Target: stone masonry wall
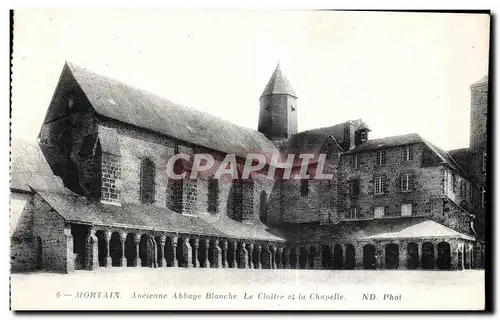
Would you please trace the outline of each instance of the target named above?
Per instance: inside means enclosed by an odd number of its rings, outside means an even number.
[[[401,212],[401,204],[412,203],[412,215],[429,215],[434,210],[438,210],[432,204],[434,198],[442,199],[444,195],[443,169],[439,167],[421,167],[423,144],[416,144],[411,147],[413,151],[413,160],[407,161],[402,160],[403,147],[385,149],[386,161],[385,165],[375,165],[376,151],[361,152],[357,156],[358,166],[352,169],[351,162],[353,155],[343,155],[341,159],[339,183],[339,212],[340,218],[347,217],[351,208],[358,208],[358,215],[362,218],[374,218],[374,207],[384,206],[385,216],[399,216]],[[413,188],[409,191],[401,191],[401,177],[403,173],[410,173],[413,177]],[[375,194],[375,176],[383,176],[386,193],[379,195]],[[349,184],[350,180],[359,180],[359,195],[351,198]]]
[[[207,153],[213,155],[218,162],[225,158],[225,154],[197,146],[191,145],[175,139],[113,121],[101,119],[98,126],[105,126],[115,130],[101,130],[104,134],[108,132],[116,132],[118,138],[120,157],[103,154],[103,177],[106,169],[112,168],[111,172],[116,181],[107,182],[112,188],[113,184],[117,189],[114,197],[118,197],[120,202],[140,204],[140,166],[142,159],[147,158],[155,164],[156,171],[155,178],[155,200],[152,205],[179,209],[179,211],[192,214],[201,214],[208,213],[208,177],[198,178],[196,183],[186,183],[187,179],[182,182],[182,200],[173,201],[172,194],[181,194],[176,190],[181,186],[169,180],[166,169],[167,161],[176,151],[189,154],[200,153]],[[248,186],[244,187],[243,194],[242,210],[245,210],[245,220],[250,221],[258,220],[260,210],[259,201],[260,192],[265,189],[269,195],[272,189],[272,184],[268,180],[266,183],[254,182],[253,187]],[[233,199],[229,196],[233,181],[229,179],[220,179],[218,185],[218,202],[217,215],[229,215]],[[182,203],[182,208],[178,208]]]
[[[36,268],[36,255],[33,237],[33,211],[32,194],[24,193],[12,192],[10,202],[10,258],[11,268],[12,272],[22,272],[32,270]]]
[[[68,272],[74,271],[73,242],[69,228],[65,223],[64,219],[58,214],[39,196],[35,195],[33,199],[33,204],[36,209],[34,212],[34,219],[33,236],[36,241],[41,240],[41,247],[37,248],[37,254],[41,254],[41,261],[42,269],[47,271]]]
[[[101,160],[102,158],[101,168],[102,172],[101,177],[101,199],[103,202],[114,203],[120,203],[120,197],[121,193],[119,181],[120,181],[121,172],[120,157],[115,155],[103,152]]]

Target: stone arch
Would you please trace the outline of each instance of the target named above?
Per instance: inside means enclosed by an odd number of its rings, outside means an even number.
[[[139,246],[139,257],[141,261],[141,266],[144,267],[155,267],[156,265],[156,258],[155,260],[156,252],[156,244],[153,238],[147,234],[143,234],[140,239]]]
[[[343,250],[341,245],[340,244],[336,244],[334,247],[333,254],[333,265],[334,269],[342,269],[343,267]]]
[[[305,247],[301,247],[299,253],[299,263],[300,269],[307,269],[308,263],[308,253],[306,248]]]
[[[296,248],[291,248],[290,257],[290,261],[291,269],[297,269],[297,267],[298,265],[300,269],[299,257],[300,259],[300,249]]]
[[[464,245],[464,268],[466,269],[470,269],[470,259],[469,250],[467,245]]]
[[[429,242],[424,242],[422,245],[422,268],[425,269],[433,269],[434,267],[435,262],[434,251],[434,247],[433,243]]]
[[[267,244],[262,246],[261,255],[261,260],[262,268],[265,269],[272,269],[272,263],[273,263],[271,255],[271,248],[269,244]]]
[[[214,214],[218,213],[219,201],[219,181],[216,179],[210,179],[208,182],[208,194],[207,198],[208,204],[208,212]]]
[[[140,182],[140,195],[141,203],[146,204],[150,204],[154,202],[155,198],[155,176],[156,174],[155,165],[152,160],[148,159],[144,159],[141,161]]]
[[[461,246],[458,250],[458,270],[463,270],[463,251]]]
[[[127,260],[127,266],[130,267],[134,267],[137,256],[136,246],[135,241],[135,234],[133,233],[129,233],[126,238],[125,245],[125,256]]]
[[[347,244],[345,248],[345,260],[344,269],[346,269],[350,270],[355,269],[356,261],[355,248],[353,244]]]
[[[415,242],[411,242],[407,244],[407,268],[410,269],[418,269],[419,267],[419,261],[418,244],[414,243]]]
[[[122,247],[121,238],[119,233],[115,231],[111,235],[109,247],[112,264],[113,267],[120,267],[122,263]]]
[[[372,244],[367,244],[363,246],[363,268],[366,269],[376,269],[376,247]]]
[[[166,239],[164,249],[164,256],[168,267],[172,267],[174,263],[174,259],[176,256],[176,252],[174,252],[174,247],[172,244],[172,240],[174,240],[170,237],[166,237]]]
[[[178,237],[177,242],[176,251],[176,255],[179,267],[186,267],[188,263],[187,256],[188,258],[188,253],[186,252],[185,243],[185,238],[181,237]]]
[[[259,212],[259,217],[261,222],[266,223],[267,223],[267,194],[265,190],[264,190],[260,193]]]
[[[284,247],[282,251],[282,264],[284,269],[290,268],[290,263],[291,265],[290,258],[290,250],[288,247]]]
[[[90,229],[88,226],[79,224],[71,224],[71,234],[73,238],[73,250],[75,265],[75,269],[87,269],[87,260],[92,259],[93,251],[89,246],[93,246],[91,237],[89,233]]]
[[[322,248],[322,268],[325,270],[330,269],[333,263],[333,257],[331,253],[331,250],[329,245],[323,245]]]
[[[447,270],[451,268],[451,248],[449,243],[444,241],[437,243],[437,255],[438,253],[437,261],[437,265],[438,269]]]
[[[311,269],[315,269],[315,263],[316,257],[317,257],[319,253],[317,247],[315,246],[311,246],[309,250],[308,267]]]
[[[106,232],[102,230],[98,230],[95,234],[97,238],[98,242],[98,262],[100,267],[105,267],[106,265],[107,250],[108,251],[106,244]]]
[[[399,247],[397,244],[393,243],[388,243],[390,244],[385,245],[385,268],[388,269],[398,269],[399,265]]]

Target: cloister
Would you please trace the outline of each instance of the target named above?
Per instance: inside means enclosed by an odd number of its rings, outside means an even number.
[[[100,267],[145,267],[160,268],[169,267],[265,269],[317,269],[330,270],[353,269],[424,269],[455,270],[472,269],[474,264],[473,241],[457,238],[392,239],[371,241],[336,241],[309,243],[301,242],[291,243],[283,241],[268,241],[253,239],[240,239],[191,234],[162,232],[147,230],[92,226],[72,225],[70,235],[74,254],[73,258],[75,269],[95,270]]]

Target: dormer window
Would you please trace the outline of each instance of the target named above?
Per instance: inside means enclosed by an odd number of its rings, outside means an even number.
[[[360,135],[360,139],[361,143],[366,142],[368,139],[367,131],[363,130],[364,131],[361,131]]]

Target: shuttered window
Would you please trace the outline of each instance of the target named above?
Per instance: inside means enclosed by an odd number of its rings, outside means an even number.
[[[411,216],[412,214],[412,204],[402,204],[401,207],[401,216]]]
[[[374,217],[377,218],[382,218],[384,217],[385,209],[383,206],[378,206],[380,207],[375,207],[374,210]]]

